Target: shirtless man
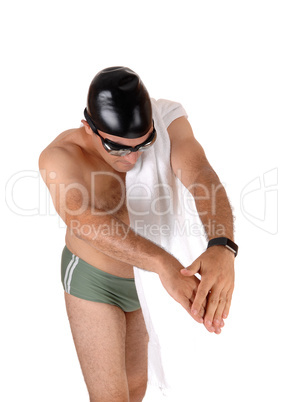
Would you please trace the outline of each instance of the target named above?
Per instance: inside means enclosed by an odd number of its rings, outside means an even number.
[[[198,211],[205,211],[201,218],[206,228],[211,219],[224,228],[229,248],[220,238],[221,247],[209,247],[186,271],[176,258],[149,240],[136,234],[129,226],[129,218],[125,198],[125,174],[134,167],[137,161],[155,142],[158,135],[154,128],[150,99],[146,89],[140,79],[132,70],[122,67],[104,69],[95,76],[90,86],[82,127],[63,132],[40,154],[39,166],[57,211],[67,225],[66,244],[62,256],[62,279],[68,316],[74,341],[91,402],[135,402],[142,401],[147,387],[147,351],[148,337],[134,282],[133,266],[157,273],[164,287],[171,296],[182,305],[197,322],[203,323],[208,331],[220,334],[229,311],[234,285],[234,259],[237,246],[233,242],[233,218],[225,191],[207,160],[203,150],[194,137],[189,123],[185,117],[176,118],[168,127],[171,146],[171,166],[174,172],[182,170],[182,181],[185,186],[192,188]],[[203,185],[209,190],[212,184],[219,187],[216,196],[216,211],[212,212],[209,197],[202,197]],[[208,229],[208,239],[215,237]],[[201,275],[201,281],[194,275],[198,271]],[[109,227],[108,231],[99,229]]]

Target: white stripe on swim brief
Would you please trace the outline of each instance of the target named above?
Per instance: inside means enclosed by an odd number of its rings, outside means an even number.
[[[70,290],[72,277],[74,270],[76,267],[79,261],[79,257],[74,255],[73,253],[73,255],[75,258],[75,260],[72,266],[70,266],[69,271],[70,271],[68,281],[66,277],[66,289],[67,293],[70,293]]]
[[[73,264],[73,263],[75,256],[76,255],[72,254],[72,258],[68,265],[66,269],[64,280],[64,287],[66,291],[67,289],[66,290],[67,285],[67,280],[68,274],[72,264]]]

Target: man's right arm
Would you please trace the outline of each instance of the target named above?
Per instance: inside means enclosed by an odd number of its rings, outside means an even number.
[[[68,153],[61,149],[46,150],[40,155],[39,166],[43,178],[50,192],[56,210],[70,230],[74,226],[74,222],[79,222],[80,226],[87,225],[88,231],[72,231],[76,236],[94,248],[114,259],[121,261],[139,268],[157,273],[167,292],[191,314],[190,310],[199,281],[196,277],[184,277],[180,272],[183,266],[176,258],[154,243],[136,233],[127,225],[117,217],[102,209],[94,208],[88,202],[89,197],[83,197],[82,190],[87,188],[84,184],[84,180]],[[204,309],[203,307],[198,316],[192,316],[198,322],[203,322]],[[115,227],[115,230],[101,231],[96,229],[103,226]],[[61,189],[69,188],[67,192]]]

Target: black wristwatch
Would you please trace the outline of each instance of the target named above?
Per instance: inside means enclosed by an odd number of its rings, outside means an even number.
[[[238,252],[238,246],[231,240],[225,237],[219,237],[217,238],[216,238],[209,240],[208,244],[207,249],[212,246],[220,245],[224,246],[234,253],[235,257],[237,256]]]

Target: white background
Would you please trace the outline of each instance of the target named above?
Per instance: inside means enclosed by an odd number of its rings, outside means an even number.
[[[77,359],[66,316],[60,277],[60,257],[64,242],[64,230],[49,203],[49,196],[38,175],[38,157],[42,149],[62,131],[79,125],[91,79],[102,68],[115,65],[125,65],[138,72],[153,98],[165,98],[181,102],[187,111],[196,137],[203,146],[211,163],[225,185],[236,216],[236,240],[240,247],[236,263],[236,287],[230,316],[221,335],[208,334],[202,326],[194,324],[192,333],[179,334],[179,339],[172,338],[172,362],[170,374],[176,385],[167,401],[246,401],[257,400],[282,401],[282,258],[282,224],[278,210],[282,194],[282,147],[283,121],[282,1],[263,1],[134,1],[11,1],[1,8],[1,178],[1,189],[6,188],[6,204],[2,196],[1,243],[1,380],[0,399],[4,401],[87,401],[88,397]],[[155,390],[150,388],[144,401],[153,402],[165,399]]]

